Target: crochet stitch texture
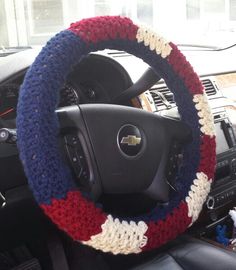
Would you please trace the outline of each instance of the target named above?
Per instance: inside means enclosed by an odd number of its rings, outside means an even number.
[[[73,239],[100,250],[117,254],[124,254],[137,253],[155,248],[167,242],[186,230],[198,217],[214,176],[215,160],[215,142],[214,123],[202,84],[191,66],[175,45],[161,37],[150,29],[136,26],[130,19],[117,16],[106,16],[85,19],[71,25],[69,29],[61,32],[51,39],[42,50],[28,71],[20,91],[17,113],[18,146],[20,151],[20,155],[29,184],[38,203],[44,211],[59,228],[63,230]],[[154,69],[165,81],[167,85],[174,94],[181,118],[192,129],[193,141],[184,148],[183,165],[179,170],[176,178],[178,193],[173,194],[168,206],[154,209],[142,217],[137,217],[132,220],[119,220],[106,213],[82,195],[80,191],[76,189],[70,170],[64,163],[60,153],[57,138],[59,127],[55,112],[58,102],[59,91],[72,67],[90,52],[107,48],[111,49],[124,50],[142,59]]]

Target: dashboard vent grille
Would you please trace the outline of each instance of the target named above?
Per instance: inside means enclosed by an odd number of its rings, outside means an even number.
[[[174,99],[174,95],[173,94],[166,85],[161,85],[163,86],[154,85],[150,90],[152,96],[155,103],[157,107],[164,105],[167,107],[172,107],[171,104],[175,103]]]
[[[158,109],[160,109],[160,107],[165,106],[165,108],[170,108],[174,106],[175,105],[174,96],[173,94],[165,84],[156,84],[149,90],[151,94],[157,108]],[[207,96],[211,96],[216,94],[216,89],[211,80],[209,79],[203,79],[201,81],[205,89]]]
[[[211,80],[209,79],[204,79],[203,78],[202,83],[205,89],[207,96],[215,95],[216,93],[216,89]]]

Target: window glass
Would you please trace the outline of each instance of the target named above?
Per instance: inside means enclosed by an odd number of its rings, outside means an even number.
[[[59,31],[63,25],[63,17],[62,6],[62,2],[57,0],[31,0],[31,2],[29,6],[28,4],[28,8],[30,8],[29,13],[33,28],[33,33],[36,34],[49,33]]]
[[[236,21],[236,0],[230,0],[230,20]]]
[[[110,9],[111,9],[110,5],[110,1],[108,0],[96,0],[95,3],[95,15],[97,16],[99,15],[110,14]]]
[[[151,0],[137,0],[137,18],[144,23],[148,25],[152,25],[153,23],[153,1]]]
[[[146,24],[153,27],[166,37],[179,44],[205,44],[216,45],[221,47],[230,44],[235,43],[236,19],[236,0],[132,0],[0,0],[0,45],[7,46],[42,45],[55,33],[68,27],[70,23],[85,18],[104,15],[118,15],[130,17],[136,24]]]
[[[2,1],[0,1],[0,47],[8,46],[8,39],[7,24],[5,10],[4,2]]]
[[[186,15],[187,19],[192,20],[200,19],[200,0],[187,0],[186,5]]]
[[[204,3],[204,9],[205,13],[211,14],[224,13],[225,11],[225,0],[206,0],[202,3]]]

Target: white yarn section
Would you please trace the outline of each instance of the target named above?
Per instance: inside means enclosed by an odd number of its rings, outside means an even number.
[[[192,222],[190,225],[196,221],[202,209],[202,207],[210,191],[212,180],[208,180],[208,177],[202,172],[200,172],[196,174],[197,178],[194,180],[189,192],[188,195],[185,200],[186,200],[188,207],[188,217],[192,217]]]
[[[147,237],[144,235],[148,228],[145,222],[141,221],[137,223],[132,221],[129,223],[125,221],[120,222],[118,218],[114,219],[110,214],[104,224],[102,224],[102,232],[96,235],[92,236],[89,241],[83,241],[83,243],[92,247],[96,249],[102,250],[104,252],[110,252],[114,254],[123,254],[140,253],[142,248],[147,244]]]
[[[229,212],[229,216],[230,214],[232,221],[233,219],[234,225],[235,228],[236,226],[236,210],[234,209],[235,210],[230,210]]]
[[[161,55],[161,57],[166,58],[171,52],[172,48],[169,44],[167,40],[157,34],[151,29],[144,26],[142,26],[138,29],[136,37],[139,43],[144,42],[145,47],[146,46],[149,46],[150,50],[155,50],[157,54]]]
[[[207,97],[205,94],[195,94],[193,100],[195,104],[196,102],[195,106],[198,111],[199,121],[199,122],[201,126],[201,132],[212,137],[213,136],[215,135],[215,131],[214,120],[211,110],[211,109],[208,102]]]

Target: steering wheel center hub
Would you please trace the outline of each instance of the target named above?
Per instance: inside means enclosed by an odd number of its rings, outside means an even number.
[[[129,158],[133,158],[136,157],[142,153],[145,143],[145,136],[143,132],[136,126],[129,124],[122,126],[119,131],[117,137],[117,141],[118,147],[122,154]]]

